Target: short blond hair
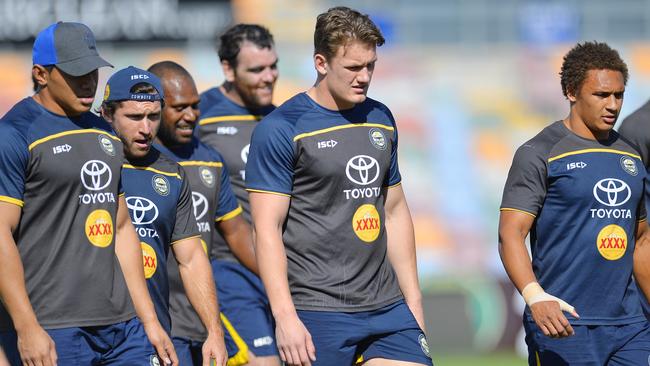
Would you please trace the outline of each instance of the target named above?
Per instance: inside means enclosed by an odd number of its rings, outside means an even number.
[[[314,36],[314,40],[315,54],[320,54],[329,59],[335,55],[339,47],[345,45],[350,41],[355,40],[379,47],[384,44],[385,40],[379,29],[367,14],[363,14],[347,7],[335,7],[329,9],[327,12],[320,14],[317,18]]]

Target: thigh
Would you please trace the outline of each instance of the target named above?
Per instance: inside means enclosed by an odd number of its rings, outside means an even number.
[[[524,320],[524,326],[526,334],[526,341],[528,348],[528,364],[531,366],[548,365],[559,366],[577,365],[582,366],[603,366],[606,362],[606,357],[601,356],[603,349],[597,350],[598,346],[593,339],[593,330],[590,326],[572,325],[576,335],[564,338],[552,338],[544,335],[534,322],[530,321]]]
[[[370,365],[377,364],[406,365],[411,364],[432,365],[431,355],[425,335],[419,327],[412,313],[402,300],[396,303],[369,314],[369,321],[372,331],[372,335],[361,343],[360,354],[364,363]]]
[[[102,359],[102,365],[114,365],[153,366],[164,364],[158,357],[144,330],[142,323],[135,317],[130,320],[105,327],[101,327],[97,332],[108,341],[112,345],[110,351],[106,353]]]
[[[226,329],[226,340],[232,344],[237,344],[239,340],[243,341],[250,352],[259,357],[278,355],[275,339],[273,318],[271,314],[269,305],[260,279],[242,266],[238,264],[218,261],[213,266],[217,279],[217,289],[221,312],[227,319],[231,327]],[[239,344],[237,348],[243,352],[243,347]]]
[[[191,348],[191,341],[188,339],[177,337],[173,337],[172,340],[179,362],[179,365],[193,365],[192,353]]]
[[[351,365],[356,360],[357,346],[365,337],[364,331],[366,327],[365,321],[357,318],[352,314],[330,312],[310,311],[298,311],[298,315],[310,334],[316,350],[316,362],[311,364],[315,366],[320,365],[324,366],[337,365]]]
[[[625,366],[650,365],[650,325],[646,322],[617,327],[617,333],[616,337],[623,345],[612,355],[607,364],[609,366]]]
[[[83,366],[92,365],[96,365],[100,362],[102,353],[107,351],[110,347],[102,339],[98,338],[87,332],[82,328],[63,328],[61,329],[54,329],[46,330],[55,344],[57,355],[59,365]]]

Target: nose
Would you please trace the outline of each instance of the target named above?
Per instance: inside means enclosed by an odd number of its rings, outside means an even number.
[[[277,69],[267,68],[263,73],[262,77],[264,82],[271,83],[272,83],[277,79],[278,75],[278,71]]]
[[[195,122],[198,118],[198,110],[197,110],[191,106],[189,106],[185,108],[183,115],[183,119],[186,121],[191,122]]]
[[[366,67],[365,67],[359,71],[356,78],[358,79],[356,80],[360,83],[366,84],[370,82],[371,75],[371,71]]]
[[[612,94],[607,98],[606,109],[610,111],[616,111],[618,110],[621,103],[621,99],[616,98],[616,96]]]
[[[150,120],[145,116],[141,122],[140,125],[140,133],[145,136],[150,136],[152,131],[151,124]]]

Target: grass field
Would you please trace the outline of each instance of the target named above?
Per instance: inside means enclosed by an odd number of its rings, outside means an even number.
[[[519,357],[514,354],[508,353],[500,353],[496,354],[481,355],[479,354],[463,355],[457,355],[445,354],[433,355],[434,366],[519,366],[526,365],[526,360]]]

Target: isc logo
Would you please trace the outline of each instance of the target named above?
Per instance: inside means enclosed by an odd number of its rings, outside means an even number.
[[[338,144],[337,141],[333,140],[329,140],[327,141],[322,141],[318,142],[318,149],[331,148],[333,148]]]
[[[586,167],[587,165],[587,164],[581,161],[580,162],[576,162],[568,163],[567,166],[567,170],[578,169],[582,169]]]
[[[140,74],[136,75],[131,75],[131,80],[146,79],[150,78],[146,75]]]
[[[56,154],[67,152],[71,151],[71,146],[67,144],[63,145],[61,145],[53,147],[53,153]]]

